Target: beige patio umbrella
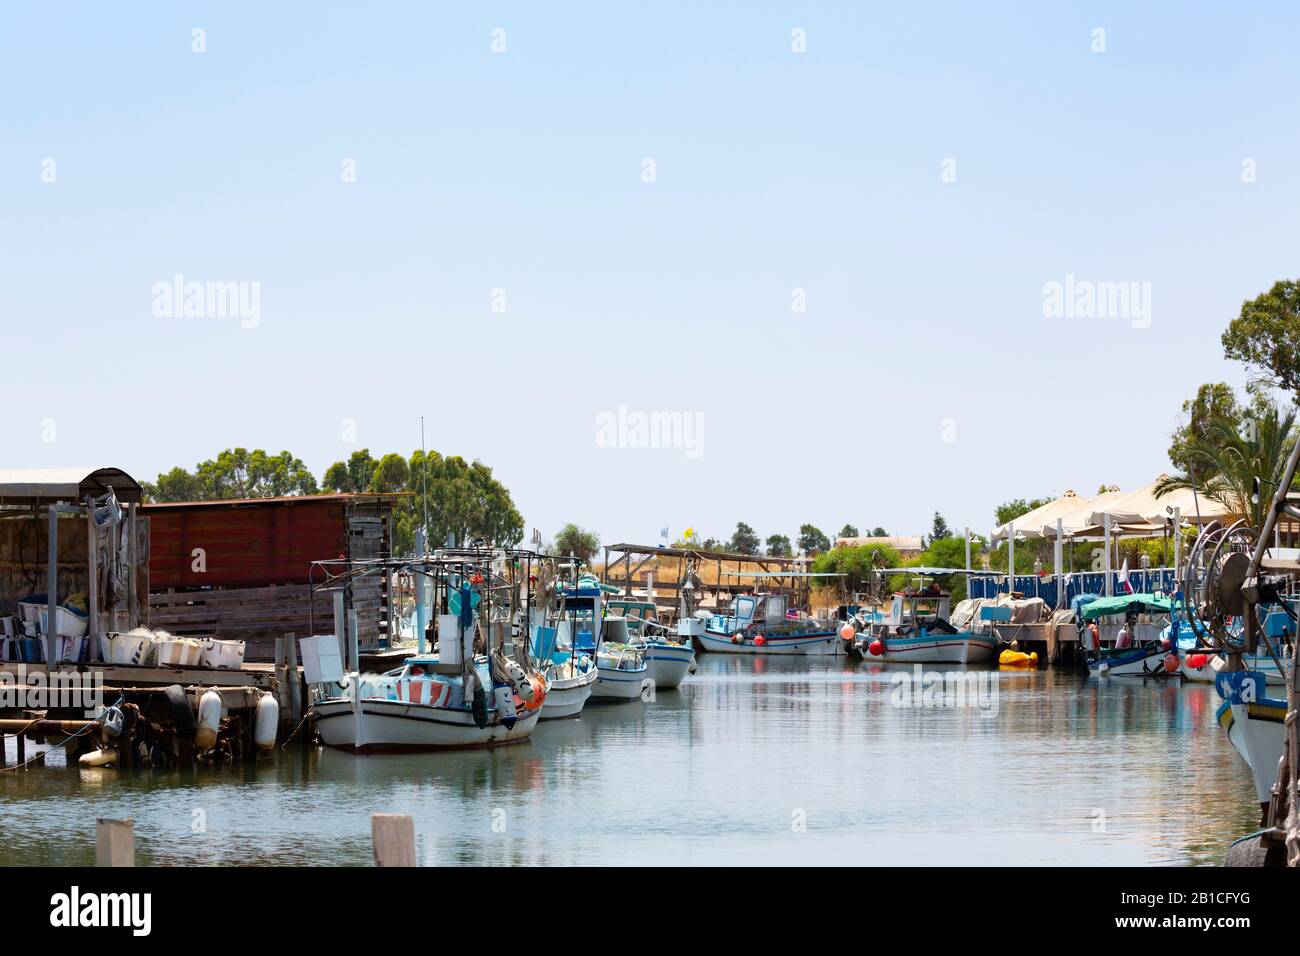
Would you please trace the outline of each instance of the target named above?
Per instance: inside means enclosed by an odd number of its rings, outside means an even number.
[[[994,529],[992,533],[992,543],[996,544],[1007,539],[1013,528],[1017,538],[1044,538],[1043,528],[1048,525],[1055,527],[1057,517],[1071,513],[1084,503],[1084,499],[1080,498],[1073,490],[1067,490],[1064,495],[1022,515]]]
[[[1194,497],[1190,490],[1180,489],[1157,498],[1155,494],[1155,487],[1168,476],[1161,475],[1147,485],[1091,510],[1088,520],[1088,527],[1077,533],[1083,535],[1102,532],[1106,515],[1110,516],[1111,532],[1124,535],[1157,534],[1166,529],[1174,508],[1178,508],[1181,520],[1195,523],[1199,513],[1200,521],[1206,522],[1223,516],[1228,511],[1223,505],[1202,495]]]
[[[1044,525],[1041,529],[1042,538],[1055,539],[1057,531],[1056,518],[1060,517],[1063,537],[1067,538],[1076,536],[1091,526],[1091,516],[1096,509],[1106,507],[1126,495],[1116,487],[1112,486],[1105,491],[1090,499],[1081,501],[1075,508],[1063,515],[1054,516],[1050,525]]]

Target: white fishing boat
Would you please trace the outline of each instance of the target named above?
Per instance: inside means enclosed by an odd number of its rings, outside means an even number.
[[[837,622],[817,619],[789,611],[786,594],[758,593],[750,595],[738,595],[733,599],[727,614],[707,616],[703,631],[695,639],[702,650],[719,653],[758,654],[836,655],[843,651]]]
[[[671,631],[658,622],[658,608],[653,602],[622,599],[611,599],[606,603],[611,614],[624,618],[627,622],[630,642],[641,648],[648,667],[648,674],[657,689],[675,689],[695,667],[695,652],[689,636]]]
[[[986,663],[994,659],[998,639],[991,633],[979,633],[968,628],[958,628],[950,623],[951,595],[938,584],[937,578],[956,572],[951,569],[933,568],[911,568],[907,569],[886,569],[880,574],[901,573],[916,575],[918,579],[914,585],[893,594],[889,610],[879,622],[868,623],[860,633],[854,645],[857,655],[864,659],[875,658],[894,663],[947,663],[965,665]]]
[[[420,575],[433,585],[433,604],[438,610],[438,645],[434,653],[417,653],[400,667],[380,675],[358,674],[357,634],[340,621],[343,601],[336,601],[336,634],[303,641],[304,663],[312,689],[311,715],[320,740],[327,746],[357,752],[462,749],[510,744],[527,740],[541,714],[549,687],[546,676],[504,655],[501,647],[507,630],[505,609],[494,605],[492,593],[512,588],[504,551],[447,552],[408,561],[385,559],[365,562],[339,561],[322,562],[328,589],[340,595],[361,577],[406,571]],[[338,648],[348,646],[349,673],[340,674]]]
[[[535,676],[526,692],[522,683],[514,685],[493,681],[488,657],[476,657],[468,686],[461,675],[431,673],[442,664],[437,656],[413,657],[401,668],[380,676],[364,675],[359,682],[361,694],[358,708],[349,682],[344,684],[340,695],[317,701],[313,707],[316,728],[324,745],[360,753],[460,749],[502,745],[528,740],[545,704],[546,683]],[[484,689],[491,680],[495,685],[491,701]]]
[[[595,661],[598,673],[589,698],[595,702],[628,702],[641,699],[643,690],[649,679],[649,669],[643,650],[631,643],[626,618],[605,615],[606,588],[589,575],[581,576],[576,585],[562,587],[559,592],[560,603],[559,640],[560,647],[571,646],[577,653],[584,653]]]
[[[1101,598],[1081,606],[1079,616],[1082,621],[1097,621],[1106,617],[1124,616],[1130,642],[1125,646],[1112,645],[1086,649],[1085,658],[1089,674],[1100,677],[1178,677],[1180,662],[1176,653],[1158,635],[1144,640],[1136,635],[1143,616],[1156,618],[1170,615],[1171,601],[1163,595],[1147,593],[1133,593]]]
[[[598,676],[598,670],[589,656],[583,655],[574,659],[552,664],[546,673],[550,683],[540,717],[545,720],[579,716],[591,695]]]
[[[1223,700],[1217,712],[1218,722],[1227,734],[1229,740],[1250,768],[1258,799],[1262,805],[1269,801],[1283,751],[1285,735],[1286,700],[1264,696],[1267,685],[1263,675],[1252,671],[1223,672],[1218,675],[1215,687]]]
[[[597,664],[589,654],[577,652],[572,646],[557,646],[557,628],[537,625],[533,630],[531,659],[540,662],[546,661],[544,672],[550,684],[541,715],[542,720],[578,717],[591,695],[598,676]]]

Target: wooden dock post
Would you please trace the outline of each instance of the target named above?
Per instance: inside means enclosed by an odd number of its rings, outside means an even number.
[[[296,634],[288,631],[285,635],[287,647],[287,677],[289,682],[290,696],[289,717],[295,730],[302,717],[302,703],[301,682],[299,670]]]
[[[132,819],[117,819],[97,818],[97,867],[134,867],[134,839]]]
[[[372,817],[372,836],[374,848],[375,864],[381,867],[416,867],[415,836],[413,819],[410,815],[375,813]]]

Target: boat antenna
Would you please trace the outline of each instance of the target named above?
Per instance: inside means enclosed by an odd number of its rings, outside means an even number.
[[[427,454],[425,447],[424,416],[420,416],[422,466],[423,504],[423,526],[425,545],[425,550],[428,550],[429,519],[428,514]]]

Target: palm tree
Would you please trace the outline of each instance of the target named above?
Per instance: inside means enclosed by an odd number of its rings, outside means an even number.
[[[1271,402],[1256,403],[1253,416],[1240,422],[1234,418],[1217,415],[1204,424],[1204,430],[1189,437],[1186,459],[1190,473],[1163,477],[1154,488],[1157,497],[1176,489],[1193,489],[1223,505],[1234,519],[1245,519],[1252,528],[1260,528],[1271,502],[1270,484],[1275,488],[1295,441],[1296,408],[1292,407],[1284,411]],[[1259,501],[1252,501],[1254,480],[1257,476],[1262,480],[1264,489]]]

